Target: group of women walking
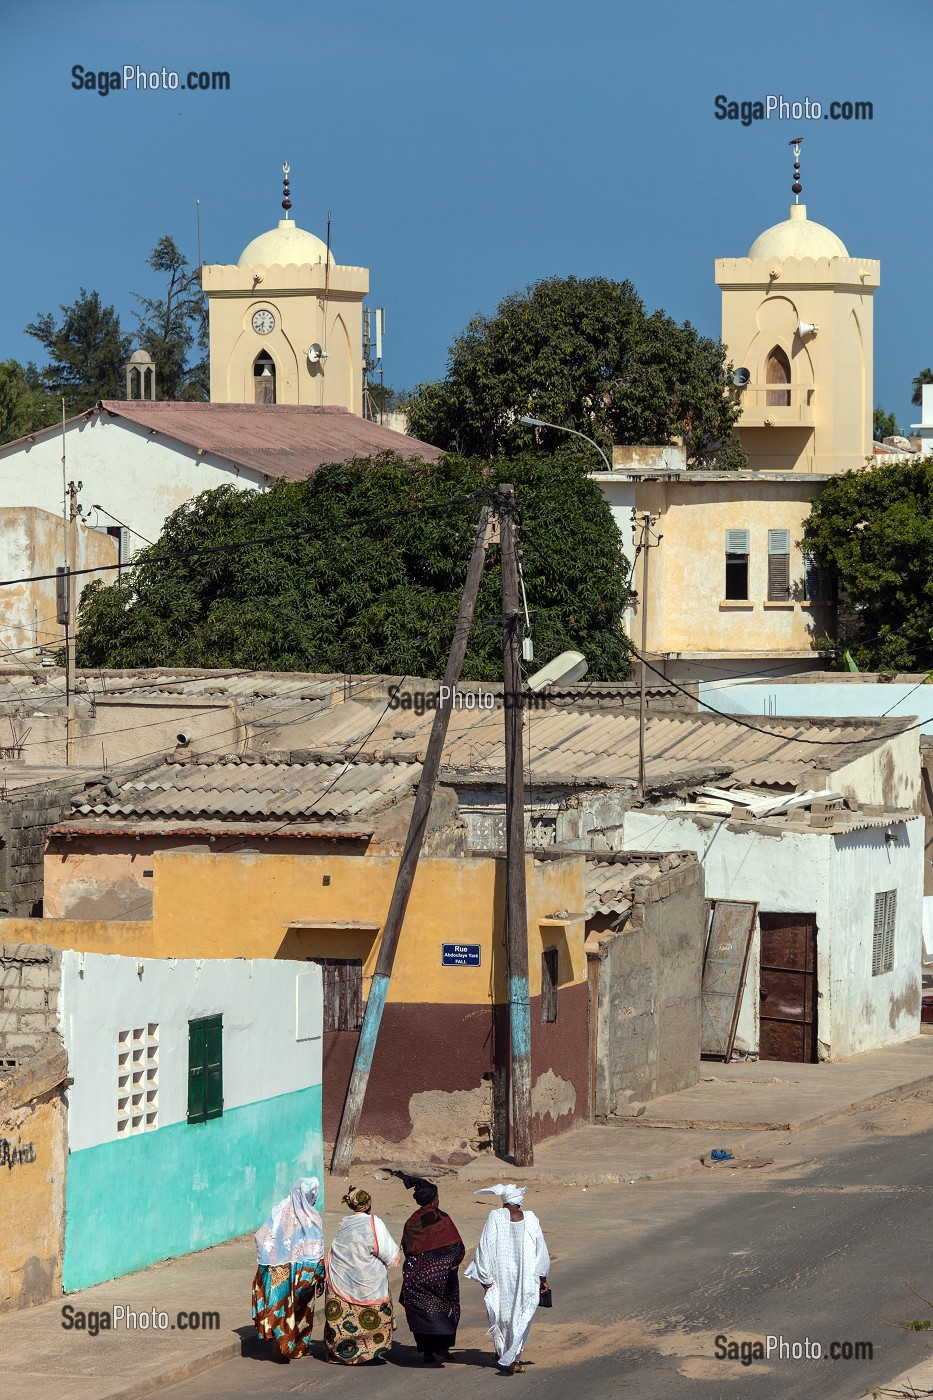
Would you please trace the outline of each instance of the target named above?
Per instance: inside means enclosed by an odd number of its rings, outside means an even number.
[[[317,1205],[321,1186],[317,1178],[301,1179],[256,1234],[258,1267],[253,1286],[253,1319],[260,1336],[273,1342],[275,1359],[286,1362],[309,1354],[316,1302],[323,1297],[325,1358],[331,1363],[351,1365],[386,1359],[391,1348],[395,1323],[387,1270],[404,1263],[400,1300],[424,1363],[433,1365],[450,1357],[460,1319],[459,1268],[465,1256],[464,1243],[453,1221],[440,1207],[437,1186],[423,1179],[397,1173],[414,1194],[416,1209],[405,1225],[400,1249],[381,1220],[373,1213],[370,1193],[351,1188],[342,1200],[350,1212],[342,1218],[330,1248],[325,1251],[322,1220]],[[499,1184],[477,1193],[498,1195],[502,1204],[490,1213],[466,1277],[480,1283],[500,1369],[512,1374],[523,1372],[522,1355],[536,1308],[551,1299],[547,1283],[550,1261],[538,1218],[521,1207],[526,1188]]]

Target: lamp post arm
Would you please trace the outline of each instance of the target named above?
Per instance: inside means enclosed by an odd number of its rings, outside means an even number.
[[[518,421],[531,426],[542,426],[574,435],[579,437],[594,447],[600,455],[607,470],[612,471],[611,464],[604,451],[595,440],[579,431],[567,426],[554,424],[543,420],[531,419],[527,417],[522,417]]]

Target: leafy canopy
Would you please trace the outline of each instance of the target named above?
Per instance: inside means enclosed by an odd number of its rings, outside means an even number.
[[[698,334],[688,322],[681,326],[660,310],[649,315],[631,282],[553,277],[502,300],[494,317],[476,316],[451,346],[446,379],[417,386],[407,407],[412,434],[446,450],[491,457],[519,455],[530,450],[552,451],[567,440],[564,434],[521,426],[516,420],[525,414],[587,434],[609,454],[612,444],[665,444],[682,435],[694,464],[707,464],[719,443],[727,441],[740,410],[726,397],[726,359],[722,345]],[[601,465],[591,451],[589,466]]]
[[[38,373],[33,366],[24,367],[14,360],[0,362],[0,443],[5,443],[52,425],[60,417],[61,405],[38,382]]]
[[[873,412],[873,438],[877,441],[883,441],[885,437],[900,435],[900,430],[894,413],[886,413],[882,406],[877,406]]]
[[[838,575],[840,597],[839,622],[840,645],[850,651],[861,669],[907,671],[933,668],[933,511],[933,457],[879,465],[831,478],[814,504],[805,527],[805,544],[823,568]]]
[[[158,298],[136,297],[141,309],[137,314],[140,344],[152,357],[155,368],[157,398],[167,400],[206,400],[209,394],[208,331],[207,302],[201,286],[199,269],[191,270],[186,259],[169,235],[158,240],[147,261],[150,268],[165,276],[164,296]],[[196,348],[202,352],[200,359],[191,363]]]
[[[68,411],[76,414],[94,405],[99,399],[123,397],[125,388],[125,366],[132,340],[122,332],[119,317],[113,306],[104,306],[97,291],[89,292],[82,288],[78,299],[70,306],[61,305],[62,318],[59,323],[51,312],[38,315],[25,329],[43,345],[50,358],[42,374],[50,394],[65,398]]]
[[[585,653],[593,679],[620,679],[628,672],[628,649],[620,618],[629,596],[628,569],[611,513],[596,485],[587,480],[588,454],[521,458],[504,470],[480,461],[449,457],[430,467],[391,455],[324,467],[303,483],[278,483],[268,494],[225,487],[204,493],[174,512],[156,544],[139,555],[140,566],[111,586],[91,583],[81,599],[78,661],[84,666],[185,666],[440,676],[444,671],[482,502],[446,503],[474,492],[490,493],[503,477],[514,484],[521,521],[521,558],[538,664],[571,647]],[[463,674],[475,679],[501,678],[501,606],[498,550],[488,551]],[[283,536],[233,551],[222,546]]]

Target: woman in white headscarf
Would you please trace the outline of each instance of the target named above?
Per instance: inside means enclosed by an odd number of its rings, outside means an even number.
[[[400,1250],[381,1219],[372,1213],[372,1201],[368,1192],[351,1187],[342,1199],[352,1213],[342,1219],[332,1244],[325,1257],[327,1279],[324,1336],[326,1359],[330,1362],[353,1365],[371,1361],[383,1361],[391,1350],[394,1319],[387,1269],[401,1264]]]
[[[297,1181],[286,1199],[278,1204],[255,1236],[258,1265],[252,1292],[253,1321],[261,1338],[273,1341],[275,1360],[283,1362],[309,1354],[315,1299],[324,1291],[323,1224],[316,1206],[321,1186],[317,1177]]]
[[[493,1194],[501,1197],[502,1205],[492,1210],[486,1221],[473,1261],[464,1275],[483,1284],[484,1300],[500,1369],[512,1373],[523,1372],[522,1357],[535,1311],[547,1286],[550,1258],[539,1221],[534,1213],[521,1209],[526,1187],[498,1184],[475,1194]]]

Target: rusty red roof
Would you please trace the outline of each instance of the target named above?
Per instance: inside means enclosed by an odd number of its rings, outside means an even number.
[[[123,419],[217,457],[272,477],[288,480],[302,480],[325,464],[391,452],[433,463],[442,455],[435,447],[334,406],[205,403],[197,402],[104,400],[96,408],[112,418]]]

